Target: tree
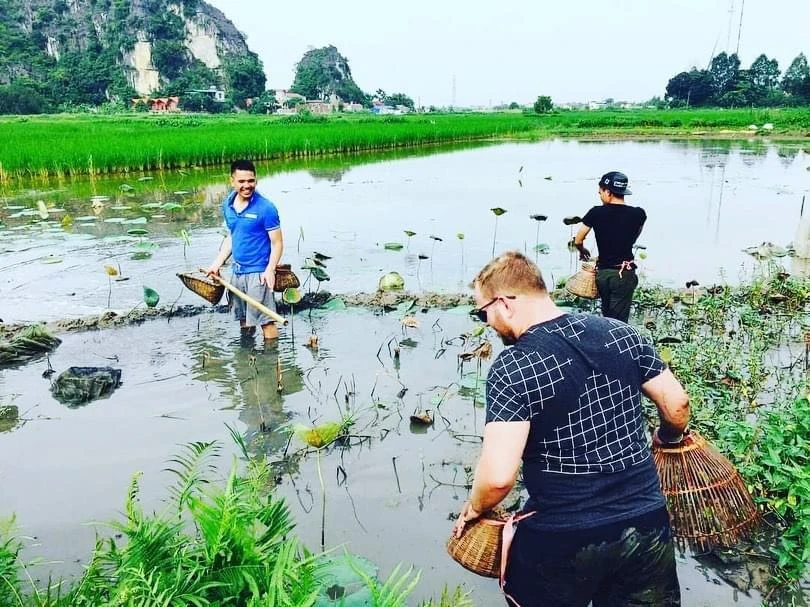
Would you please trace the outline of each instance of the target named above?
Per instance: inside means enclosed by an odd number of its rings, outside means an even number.
[[[784,74],[782,81],[782,89],[787,94],[797,98],[801,101],[805,101],[810,102],[810,67],[804,54],[800,53],[793,61]]]
[[[698,106],[706,105],[711,100],[713,93],[713,77],[708,71],[693,69],[689,72],[682,72],[669,80],[666,89],[666,97],[673,105]]]
[[[400,105],[405,106],[413,110],[414,108],[414,102],[410,97],[403,93],[396,93],[385,97],[384,102],[387,105],[392,106],[396,106]]]
[[[211,96],[203,93],[189,93],[181,96],[180,99],[179,106],[183,111],[198,112],[203,112],[214,113],[216,103]]]
[[[764,93],[777,87],[779,83],[780,70],[779,69],[777,59],[769,60],[765,54],[761,54],[752,64],[748,72],[753,86]]]
[[[27,86],[20,83],[15,83],[5,86],[0,86],[0,114],[40,114],[49,111],[49,107],[46,99],[31,86]]]
[[[279,106],[276,99],[275,92],[271,90],[263,92],[259,97],[254,99],[249,109],[250,114],[264,114],[273,113],[277,110]]]
[[[552,111],[553,107],[552,100],[550,96],[544,96],[542,95],[537,97],[533,107],[535,112],[539,114],[544,113],[548,113]]]
[[[727,55],[724,51],[712,59],[709,71],[712,77],[712,86],[714,97],[718,99],[724,94],[730,91],[734,90],[739,74],[740,61],[736,54]]]
[[[224,68],[225,78],[232,97],[239,107],[245,107],[245,100],[249,98],[258,97],[265,91],[266,79],[262,63],[255,53],[250,52],[244,55],[230,57],[225,61]]]
[[[359,103],[366,103],[366,96],[353,80],[347,59],[340,54],[335,46],[329,46],[307,51],[296,66],[296,72],[291,91],[302,95],[309,99],[318,99],[325,100],[334,94],[344,101]]]

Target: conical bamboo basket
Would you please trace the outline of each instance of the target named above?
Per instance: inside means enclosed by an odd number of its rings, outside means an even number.
[[[594,262],[582,262],[580,270],[569,278],[566,282],[565,288],[571,293],[579,297],[590,299],[594,299],[598,296],[598,292],[596,282],[596,271]]]
[[[508,515],[499,509],[485,513],[480,517],[467,525],[461,537],[451,536],[447,543],[447,550],[451,557],[466,569],[481,576],[496,578],[500,577],[500,567],[502,544],[502,533],[505,523],[508,519]]]
[[[176,273],[185,286],[214,305],[218,304],[224,293],[225,287],[208,276],[203,272]]]
[[[740,475],[728,459],[721,454],[697,432],[691,431],[683,442],[677,445],[663,445],[655,442],[652,449],[655,465],[658,471],[662,490],[666,498],[675,539],[681,548],[688,546],[694,550],[705,552],[716,546],[730,546],[736,544],[757,527],[760,521],[760,515]]]

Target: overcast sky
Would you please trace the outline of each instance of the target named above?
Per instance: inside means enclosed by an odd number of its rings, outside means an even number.
[[[367,93],[382,87],[387,93],[404,92],[423,105],[480,105],[533,102],[539,94],[550,95],[555,103],[605,99],[644,101],[664,93],[668,78],[695,65],[705,68],[713,53],[737,50],[741,8],[743,12],[738,54],[745,68],[762,52],[778,60],[782,72],[801,51],[810,56],[810,0],[568,0],[553,3],[540,0],[493,0],[475,3],[468,0],[419,0],[370,2],[361,0],[308,0],[304,2],[269,2],[265,0],[207,0],[232,20],[264,63],[269,88],[288,88],[294,79],[294,66],[308,49],[332,44],[347,58],[355,81]]]

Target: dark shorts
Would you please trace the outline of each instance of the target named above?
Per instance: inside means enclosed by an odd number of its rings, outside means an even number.
[[[592,529],[563,532],[540,531],[519,524],[511,547],[506,574],[505,592],[521,607],[585,607],[592,602],[593,607],[680,607],[680,591],[667,509],[662,508],[630,520]],[[507,604],[514,606],[508,599]]]
[[[621,271],[613,268],[604,268],[597,271],[596,281],[598,294],[601,300],[601,310],[604,317],[617,319],[624,322],[628,321],[634,291],[638,284],[638,277],[635,270],[625,269]]]

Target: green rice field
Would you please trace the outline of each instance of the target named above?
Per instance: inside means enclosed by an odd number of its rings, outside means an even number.
[[[479,141],[491,139],[518,138],[534,139],[556,136],[600,137],[661,135],[670,136],[721,135],[755,137],[803,137],[810,134],[810,108],[764,110],[638,110],[560,111],[545,115],[515,112],[450,114],[425,114],[406,116],[337,115],[326,117],[273,116],[172,114],[158,115],[125,114],[111,116],[71,115],[3,118],[0,123],[3,145],[0,149],[0,181],[29,176],[115,173],[219,165],[240,157],[262,160],[303,157],[426,146],[439,143]],[[749,125],[757,125],[760,130],[751,130]],[[770,122],[772,129],[761,128]]]

